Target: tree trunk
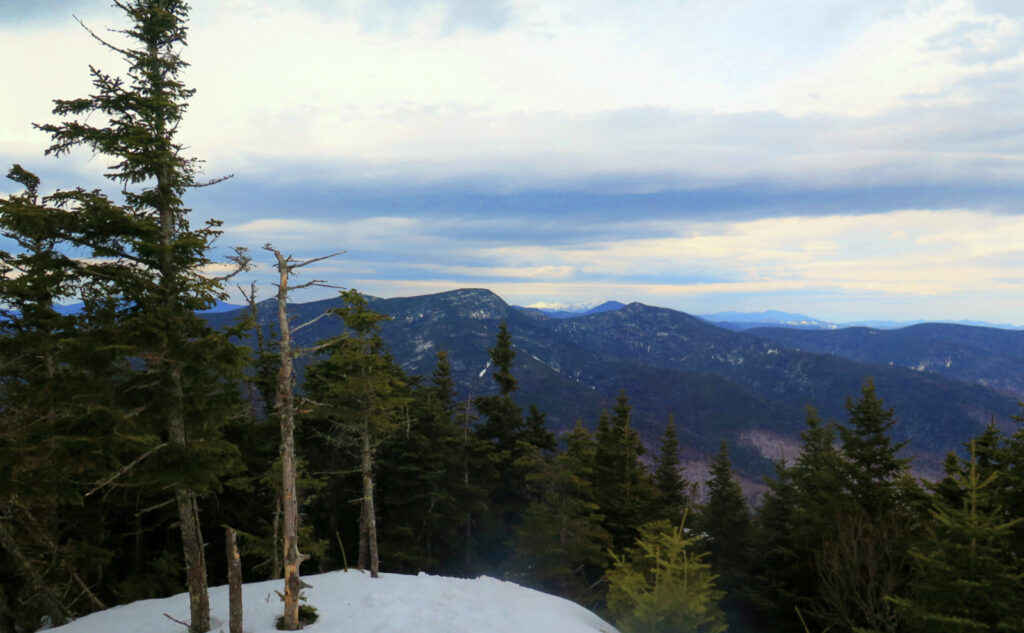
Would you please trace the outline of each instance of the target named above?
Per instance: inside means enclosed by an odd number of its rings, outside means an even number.
[[[5,521],[0,518],[0,545],[8,554],[15,564],[20,574],[37,596],[43,609],[51,619],[54,625],[61,625],[67,622],[71,615],[57,597],[47,586],[45,582],[22,551]]]
[[[178,510],[187,575],[187,579],[190,602],[190,632],[195,633],[205,633],[210,630],[210,612],[206,576],[206,565],[196,497],[194,491],[179,487],[175,492]]]
[[[242,575],[240,558],[237,546],[235,531],[229,526],[226,530],[226,543],[228,566],[229,596],[229,633],[243,633]]]
[[[470,479],[469,474],[469,435],[471,396],[467,395],[464,420],[463,451],[463,478],[464,490],[468,492]],[[472,565],[472,511],[466,513],[465,530],[464,574],[469,577]]]
[[[190,599],[190,629],[192,633],[206,633],[210,628],[209,599],[206,578],[206,567],[197,501],[195,492],[179,484],[175,489],[175,498],[177,506],[186,568],[188,588]],[[187,441],[183,411],[183,402],[184,398],[181,371],[179,367],[173,366],[168,372],[168,380],[171,393],[171,405],[168,415],[168,440],[171,445],[186,447]]]
[[[366,570],[369,566],[369,557],[368,534],[366,515],[366,511],[365,494],[359,501],[360,509],[358,534],[359,533],[358,551],[357,568],[361,570]]]
[[[366,543],[368,552],[370,569],[372,578],[377,578],[379,574],[379,563],[377,545],[377,538],[374,499],[374,488],[372,471],[373,463],[372,445],[369,430],[364,428],[362,441],[361,462],[363,493],[363,518],[366,534]]]
[[[295,426],[295,412],[294,395],[292,387],[293,371],[290,325],[287,312],[287,303],[290,266],[288,259],[278,251],[274,250],[279,276],[277,299],[280,338],[279,347],[280,360],[276,386],[276,397],[275,408],[280,420],[281,440],[280,452],[282,468],[283,547],[285,596],[282,629],[287,630],[296,630],[302,627],[299,618],[299,605],[300,593],[303,586],[299,573],[299,566],[305,558],[298,551],[298,526],[299,522],[296,475],[294,430]]]

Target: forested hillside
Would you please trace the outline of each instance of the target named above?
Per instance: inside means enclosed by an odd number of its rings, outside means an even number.
[[[986,386],[1017,399],[1024,398],[1024,331],[950,324],[927,323],[893,330],[882,330],[867,328],[849,328],[826,331],[805,331],[777,328],[752,328],[749,333],[792,349],[837,356],[864,362],[895,365]]]
[[[913,440],[909,446],[919,457],[917,467],[936,474],[946,452],[979,432],[993,416],[1006,429],[1017,408],[1016,399],[972,383],[875,362],[852,362],[844,357],[790,349],[749,335],[720,328],[681,312],[637,304],[595,314],[553,319],[515,309],[488,290],[466,289],[428,296],[368,300],[371,308],[393,319],[382,323],[382,335],[397,362],[410,374],[428,374],[438,350],[447,352],[457,392],[462,399],[495,390],[486,376],[488,346],[500,323],[507,323],[519,354],[520,406],[535,404],[547,415],[552,430],[567,431],[580,418],[591,421],[624,389],[631,398],[634,426],[648,445],[653,447],[669,414],[676,416],[688,456],[706,460],[724,438],[731,442],[740,471],[758,478],[771,472],[771,461],[791,452],[798,441],[806,406],[814,406],[825,418],[842,419],[844,403],[869,376],[899,412],[893,437]],[[322,320],[296,335],[303,345],[312,346],[317,340],[340,334],[345,330],[339,321]],[[292,306],[298,322],[308,320],[341,303],[335,299]],[[267,303],[259,307],[262,327],[269,335],[277,318]],[[209,315],[211,323],[223,329],[238,320],[241,312]]]

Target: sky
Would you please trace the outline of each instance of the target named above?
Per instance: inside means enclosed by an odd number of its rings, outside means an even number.
[[[417,295],[466,287],[487,287],[517,305],[636,301],[692,312],[784,310],[835,321],[866,319],[971,319],[1024,325],[1024,2],[1006,0],[224,0],[193,6],[184,80],[197,90],[178,135],[211,178],[233,173],[233,179],[189,194],[195,222],[214,217],[224,222],[220,245],[249,246],[258,264],[243,280],[256,280],[269,298],[272,257],[260,248],[268,243],[301,259],[346,252],[302,271],[298,283],[314,279],[384,297]],[[124,64],[88,36],[73,15],[99,33],[125,24],[107,0],[2,0],[0,44],[5,89],[0,92],[0,164],[19,163],[43,177],[43,188],[101,187],[106,158],[82,150],[64,158],[43,157],[48,139],[30,124],[52,122],[51,101],[89,93],[88,65],[120,74]],[[334,289],[309,289],[299,300],[329,297]],[[16,193],[17,185],[4,181],[0,194]]]

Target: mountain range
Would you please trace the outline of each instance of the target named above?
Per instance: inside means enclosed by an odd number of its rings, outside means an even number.
[[[808,330],[832,330],[856,327],[866,327],[878,329],[899,329],[928,322],[921,320],[902,321],[884,320],[869,320],[846,322],[831,322],[800,314],[769,310],[760,312],[723,312],[699,315],[703,319],[725,328],[742,331],[759,327],[779,327]],[[982,321],[968,320],[944,321],[942,323],[1013,330],[1024,330],[1024,326],[1008,324],[998,324]]]
[[[490,375],[488,352],[501,322],[507,322],[517,354],[513,371],[520,383],[517,398],[522,405],[537,404],[555,431],[567,430],[580,418],[592,429],[602,409],[611,409],[620,390],[626,391],[633,409],[633,423],[650,448],[655,445],[670,414],[676,417],[687,458],[702,459],[727,439],[736,466],[751,476],[770,472],[770,460],[792,455],[804,424],[806,406],[813,405],[826,418],[845,420],[844,401],[858,397],[863,381],[872,377],[880,396],[897,411],[896,440],[912,439],[909,448],[922,472],[933,475],[944,454],[978,433],[992,416],[1005,425],[1018,410],[1016,395],[1024,380],[1002,370],[1024,343],[1024,333],[960,326],[941,326],[937,332],[960,332],[956,336],[927,338],[918,327],[883,333],[893,338],[872,347],[881,331],[850,339],[847,345],[830,344],[826,338],[805,341],[788,336],[842,334],[845,330],[819,332],[780,328],[736,332],[683,312],[636,303],[576,316],[554,318],[539,310],[515,308],[487,289],[463,289],[426,296],[370,300],[370,308],[392,317],[381,330],[395,359],[411,374],[430,375],[439,349],[448,351],[460,399],[496,392]],[[296,343],[307,346],[344,332],[339,318],[324,318],[297,332]],[[338,298],[293,305],[294,323],[303,323],[340,304]],[[961,350],[949,367],[975,367],[970,371],[941,371],[930,361],[920,368],[921,359],[941,358],[946,343]],[[265,328],[275,320],[275,306],[265,301],[258,308]],[[207,314],[213,324],[223,326],[237,317],[238,311]],[[981,359],[988,351],[1001,349],[1007,353],[986,364]],[[930,352],[926,358],[912,350]]]

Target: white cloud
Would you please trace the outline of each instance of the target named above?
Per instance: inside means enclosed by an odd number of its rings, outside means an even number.
[[[981,62],[969,57],[1006,49],[1021,38],[1021,21],[998,14],[981,13],[965,0],[895,4],[810,1],[683,3],[667,0],[576,2],[517,1],[499,28],[450,29],[451,4],[414,2],[400,13],[395,3],[341,2],[329,10],[311,3],[236,0],[197,4],[193,12],[188,81],[199,90],[182,130],[183,141],[220,171],[273,173],[284,161],[312,163],[317,177],[435,179],[490,172],[533,183],[610,172],[689,174],[707,178],[813,177],[876,168],[898,160],[934,174],[963,167],[963,158],[920,147],[923,140],[943,141],[956,128],[972,129],[988,118],[949,110],[983,104],[992,97],[985,89],[963,83],[993,74],[1021,71],[1021,57],[1009,53]],[[79,28],[66,19],[61,26],[0,24],[0,56],[34,62],[7,67],[7,90],[0,98],[0,134],[11,153],[37,154],[46,140],[27,123],[48,120],[49,100],[88,92],[85,59],[104,69],[120,67]],[[908,109],[928,108],[931,117],[884,118]],[[970,29],[941,47],[934,41],[967,25]],[[393,20],[385,15],[401,15],[395,28],[370,28]],[[309,173],[292,171],[277,178],[302,178]],[[756,118],[769,111],[775,119]]]

